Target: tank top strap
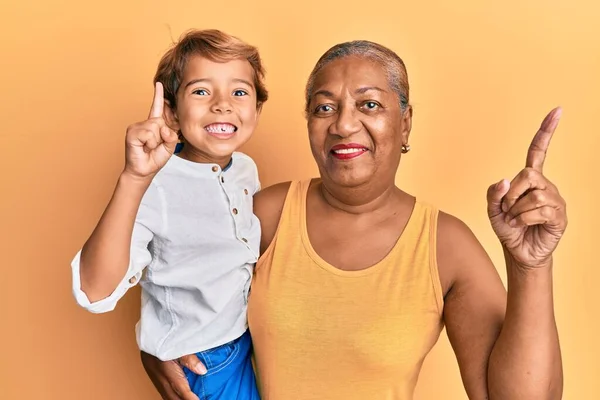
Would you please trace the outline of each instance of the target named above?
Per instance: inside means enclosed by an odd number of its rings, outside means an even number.
[[[279,223],[279,227],[276,237],[287,232],[293,232],[295,236],[302,229],[302,218],[304,218],[306,214],[306,198],[309,187],[311,183],[311,179],[306,180],[292,181],[290,184],[280,219]]]
[[[439,276],[437,260],[437,237],[439,212],[438,208],[426,202],[417,199],[415,203],[413,212],[407,225],[401,237],[398,248],[400,258],[407,250],[416,257],[421,259],[429,268],[427,272],[430,277],[433,290],[439,313],[441,314],[443,310],[443,292]]]
[[[302,227],[302,223],[301,219],[305,212],[304,208],[306,194],[311,182],[311,178],[306,180],[291,181],[286,195],[276,231],[272,241],[261,257],[263,259],[271,255],[279,240],[285,243],[296,240],[299,236],[297,236]],[[258,264],[262,264],[260,258]],[[295,237],[290,237],[292,235]]]

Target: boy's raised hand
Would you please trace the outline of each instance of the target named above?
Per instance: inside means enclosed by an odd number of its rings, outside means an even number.
[[[164,102],[163,86],[160,82],[156,82],[153,103],[147,120],[130,125],[127,130],[126,137],[126,161],[125,172],[133,176],[141,178],[152,178],[167,162],[174,152],[178,141],[178,137],[177,133],[167,126],[163,116]]]

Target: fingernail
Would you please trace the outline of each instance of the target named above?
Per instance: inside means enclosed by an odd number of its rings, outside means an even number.
[[[561,118],[563,110],[561,106],[557,107],[557,111],[555,112],[553,120],[554,118],[555,120]]]
[[[547,130],[552,131],[556,130],[557,127],[560,121],[560,120],[562,113],[562,109],[560,108],[558,108],[556,112],[554,114],[552,119],[548,125],[548,126]]]
[[[501,179],[496,185],[496,190],[501,192],[502,191],[507,189],[502,189],[505,187],[503,186],[508,186],[509,189],[510,187],[510,181],[509,181],[506,179]]]
[[[206,374],[207,371],[205,367],[200,363],[198,363],[194,368],[197,374],[202,375]]]
[[[511,219],[513,220],[510,220],[508,224],[510,225],[508,226],[514,227],[518,224],[517,223],[516,219]]]

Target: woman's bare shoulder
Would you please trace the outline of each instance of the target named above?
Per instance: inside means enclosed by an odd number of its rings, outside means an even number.
[[[255,194],[253,199],[254,205],[254,212],[261,224],[261,253],[265,250],[274,238],[281,216],[286,197],[292,182],[288,181],[275,184],[264,189]]]

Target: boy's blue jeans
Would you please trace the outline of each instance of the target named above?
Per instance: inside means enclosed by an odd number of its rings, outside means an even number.
[[[196,353],[199,359],[207,367],[207,374],[199,375],[184,367],[184,371],[193,392],[202,400],[260,400],[251,359],[252,351],[252,343],[248,330],[242,336],[230,342],[215,348]]]

